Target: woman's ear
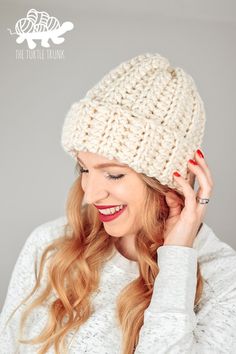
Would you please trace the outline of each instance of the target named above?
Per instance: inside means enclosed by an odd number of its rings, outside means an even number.
[[[165,198],[166,198],[167,203],[169,207],[175,207],[179,205],[180,204],[182,204],[182,201],[180,197],[173,191],[168,191],[166,194]]]

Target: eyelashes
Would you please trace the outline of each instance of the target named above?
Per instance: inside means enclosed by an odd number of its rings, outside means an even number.
[[[117,175],[112,175],[108,174],[108,176],[106,178],[114,180],[117,180],[122,178],[126,175],[123,174]],[[80,173],[88,173],[89,171],[85,169],[81,166],[78,166],[79,168]]]

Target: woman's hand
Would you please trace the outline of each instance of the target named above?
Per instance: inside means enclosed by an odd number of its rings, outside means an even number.
[[[213,182],[209,168],[204,158],[198,154],[198,149],[195,153],[195,160],[196,165],[188,161],[189,177],[186,181],[182,176],[172,176],[181,187],[185,198],[185,204],[183,208],[181,206],[181,202],[178,196],[175,192],[168,192],[166,196],[166,201],[170,209],[168,218],[166,221],[166,225],[164,233],[164,245],[175,245],[191,247],[197,234],[205,215],[207,204],[201,204],[196,200],[196,196],[203,198],[210,198],[213,188]],[[193,187],[193,180],[197,177],[199,186],[198,190],[195,194]]]

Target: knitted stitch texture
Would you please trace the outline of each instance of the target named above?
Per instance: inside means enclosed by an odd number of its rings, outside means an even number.
[[[158,54],[147,53],[133,58],[122,63],[105,75],[102,80],[86,93],[85,97],[71,106],[66,116],[63,126],[61,140],[62,147],[71,156],[76,159],[78,151],[88,151],[99,154],[111,160],[116,158],[120,163],[125,163],[138,172],[157,179],[161,183],[177,190],[180,188],[173,178],[172,173],[177,169],[185,179],[187,175],[187,164],[189,159],[194,157],[195,150],[201,147],[206,122],[204,105],[192,77],[179,67],[174,68],[170,66],[168,59]]]

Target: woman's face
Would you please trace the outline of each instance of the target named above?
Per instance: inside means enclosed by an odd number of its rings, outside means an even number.
[[[115,237],[135,237],[136,232],[140,228],[141,212],[143,204],[145,200],[145,185],[139,176],[137,172],[132,169],[127,165],[120,163],[117,159],[110,160],[101,155],[90,152],[79,152],[78,156],[77,156],[80,167],[87,172],[83,172],[81,185],[84,192],[84,202],[94,206],[126,205],[126,206],[120,215],[110,221],[106,221],[102,220],[105,229],[108,234]],[[117,165],[104,167],[98,165],[105,163],[114,163]],[[119,178],[111,178],[114,176]]]

